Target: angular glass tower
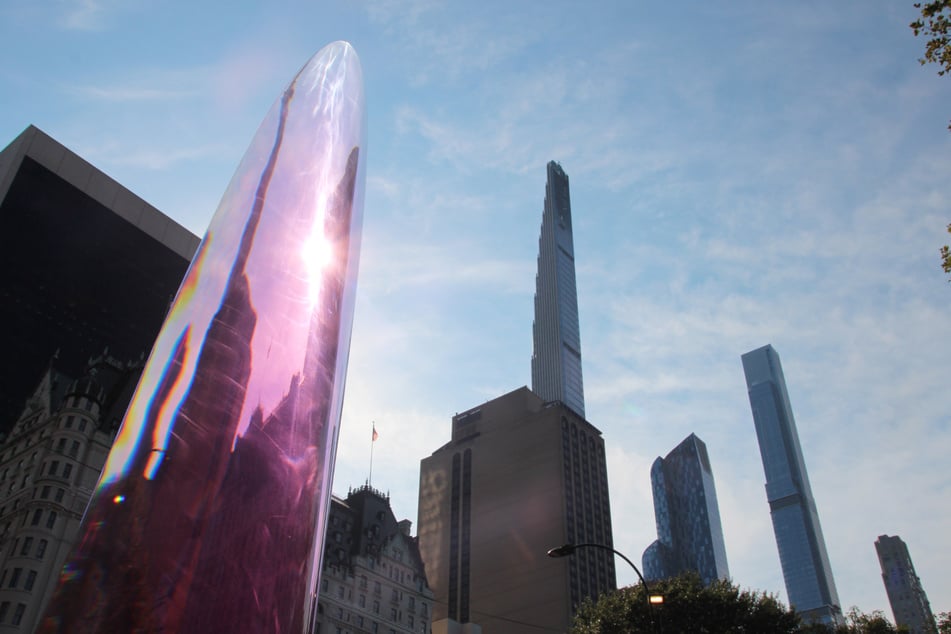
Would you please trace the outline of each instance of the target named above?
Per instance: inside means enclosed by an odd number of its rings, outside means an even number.
[[[691,434],[664,458],[657,457],[651,469],[651,478],[658,537],[645,551],[642,559],[644,576],[651,580],[672,577],[687,571],[698,572],[704,584],[729,577],[725,546],[718,508],[714,481],[706,446],[695,434]]]
[[[830,624],[840,622],[841,610],[815,503],[809,482],[779,357],[771,345],[767,345],[741,356],[766,479],[766,491],[789,602],[805,620]]]
[[[881,566],[883,580],[897,626],[905,626],[911,634],[933,634],[937,631],[934,616],[925,592],[917,575],[906,545],[899,536],[880,535],[875,543],[875,547]]]
[[[560,401],[581,416],[585,416],[578,312],[569,187],[569,179],[559,164],[551,160],[547,166],[547,178],[545,202],[539,242],[538,269],[536,278],[535,315],[533,326],[532,390],[546,401]]]

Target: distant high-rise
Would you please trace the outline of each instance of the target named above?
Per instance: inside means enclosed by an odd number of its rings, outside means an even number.
[[[644,576],[650,580],[669,578],[687,571],[697,571],[705,585],[729,577],[725,546],[719,513],[713,476],[706,445],[695,434],[691,434],[664,458],[657,457],[651,469],[651,477],[658,539],[649,546],[642,558]]]
[[[937,631],[934,616],[925,592],[917,575],[906,545],[898,536],[880,535],[875,544],[882,571],[882,577],[897,626],[906,626],[911,634],[933,634]]]
[[[535,314],[533,327],[532,390],[547,401],[561,401],[583,418],[585,417],[579,324],[569,186],[569,179],[559,164],[553,161],[548,163],[546,192],[539,244],[538,269],[536,277]]]
[[[815,503],[809,482],[779,357],[773,347],[768,345],[741,356],[766,479],[766,491],[789,603],[805,620],[830,624],[840,622],[841,610]]]
[[[572,557],[557,559],[546,557],[546,550],[568,543],[593,542],[613,547],[604,445],[600,432],[562,403],[546,402],[524,387],[453,417],[451,441],[421,462],[418,531],[420,551],[435,598],[433,619],[480,624],[486,634],[535,634],[541,631],[567,631],[575,607],[586,597],[594,598],[617,587],[612,553],[596,548],[579,549]]]

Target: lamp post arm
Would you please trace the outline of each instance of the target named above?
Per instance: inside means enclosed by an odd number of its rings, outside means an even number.
[[[654,619],[653,605],[650,600],[651,595],[648,584],[638,568],[629,558],[622,553],[610,547],[603,544],[593,543],[584,543],[572,545],[571,552],[578,548],[587,547],[597,548],[611,552],[622,559],[630,565],[637,575],[640,581],[644,587],[648,605],[648,613],[650,620],[651,630],[656,632],[656,627]],[[567,546],[561,548],[566,548]]]

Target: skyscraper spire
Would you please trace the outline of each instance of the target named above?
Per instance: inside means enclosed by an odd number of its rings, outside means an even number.
[[[532,390],[547,401],[560,401],[580,415],[585,417],[578,309],[568,176],[557,162],[552,161],[547,164],[546,192],[539,244],[538,271],[536,276],[535,315],[533,326]]]

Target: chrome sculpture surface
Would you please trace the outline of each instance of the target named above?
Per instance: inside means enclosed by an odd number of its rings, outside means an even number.
[[[319,51],[298,73],[266,116],[226,191],[166,318],[83,520],[79,540],[67,562],[39,632],[302,632],[309,622],[317,590],[350,341],[362,220],[366,130],[362,70],[353,48],[339,41]]]

